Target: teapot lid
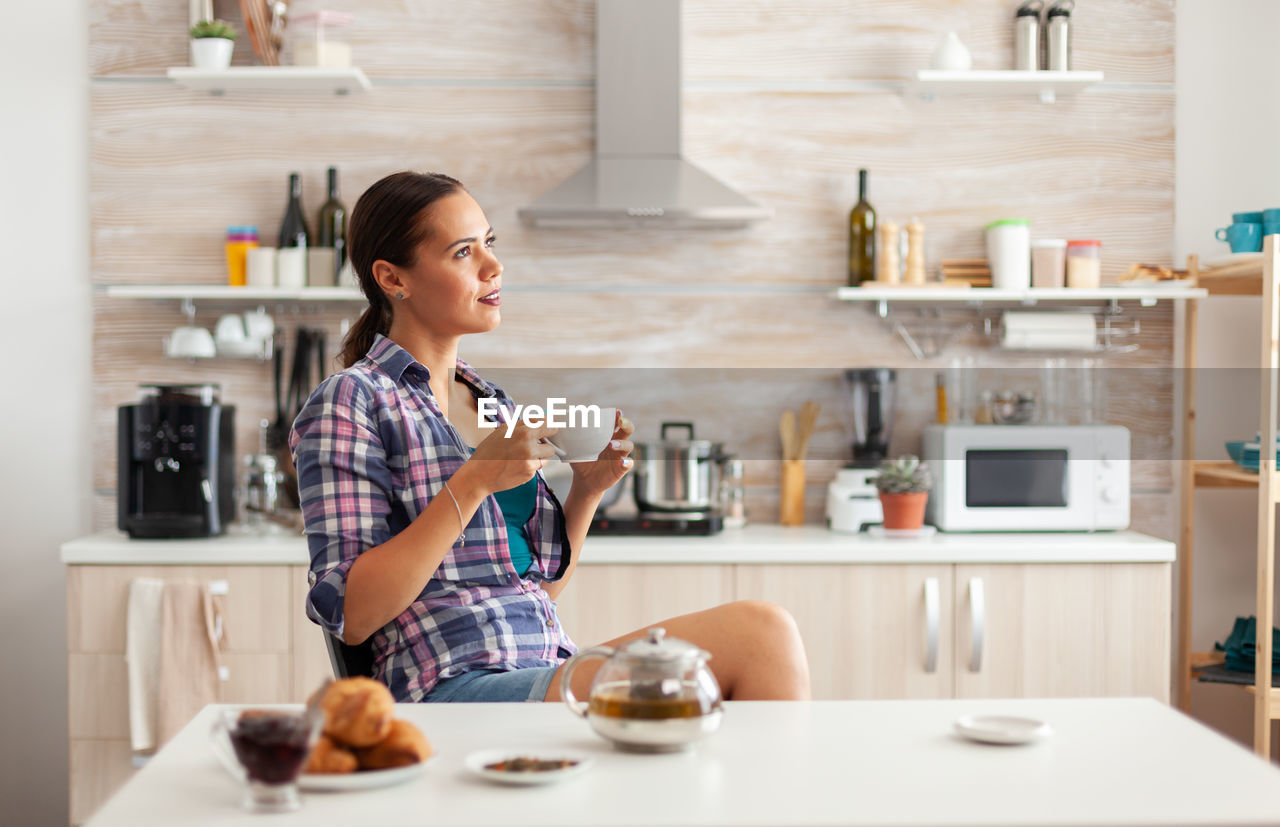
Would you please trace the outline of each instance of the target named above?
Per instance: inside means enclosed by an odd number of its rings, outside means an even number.
[[[676,638],[665,638],[665,628],[655,627],[648,630],[648,637],[634,640],[623,646],[621,650],[627,657],[651,663],[674,663],[687,660],[707,660],[711,655],[689,642]]]

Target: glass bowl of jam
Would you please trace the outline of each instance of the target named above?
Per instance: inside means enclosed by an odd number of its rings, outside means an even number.
[[[242,803],[245,809],[254,812],[285,812],[298,809],[300,805],[296,782],[322,726],[323,717],[306,713],[265,709],[225,709],[219,711],[212,732],[214,748],[227,769],[247,787]]]

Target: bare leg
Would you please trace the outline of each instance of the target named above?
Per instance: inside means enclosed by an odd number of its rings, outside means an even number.
[[[791,699],[806,700],[810,698],[809,670],[803,644],[794,620],[785,609],[765,601],[738,601],[702,611],[664,620],[605,643],[612,647],[646,635],[648,629],[657,626],[664,628],[668,635],[695,644],[712,655],[708,664],[727,700]],[[591,661],[576,669],[573,678],[573,691],[580,698],[586,698],[600,662]],[[547,701],[561,700],[560,679],[564,669],[563,665],[555,675],[545,697]]]

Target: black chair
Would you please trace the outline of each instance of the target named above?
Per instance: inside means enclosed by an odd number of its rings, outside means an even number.
[[[323,631],[327,649],[334,674],[338,679],[359,676],[369,677],[373,676],[373,666],[374,658],[371,640],[367,640],[358,645],[349,645],[327,631]]]

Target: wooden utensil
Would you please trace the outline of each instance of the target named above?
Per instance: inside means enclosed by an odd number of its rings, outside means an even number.
[[[816,424],[820,406],[811,400],[806,400],[801,409],[798,438],[798,444],[796,454],[794,458],[802,460],[806,458],[808,446]]]
[[[794,411],[784,410],[780,418],[779,426],[784,460],[795,459],[796,441],[796,423]]]

